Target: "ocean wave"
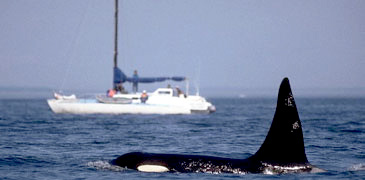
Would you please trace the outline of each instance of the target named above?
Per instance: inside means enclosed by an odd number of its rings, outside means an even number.
[[[0,158],[0,166],[3,165],[11,166],[28,165],[37,165],[50,164],[51,162],[43,160],[43,159],[37,157],[29,156],[12,156],[8,157]]]
[[[119,171],[123,171],[126,169],[119,166],[116,166],[109,163],[111,162],[99,160],[97,161],[88,162],[86,165],[91,168],[93,168],[99,170],[107,170],[119,172]]]
[[[356,164],[350,167],[349,170],[350,171],[365,171],[365,164],[361,163],[360,164]]]

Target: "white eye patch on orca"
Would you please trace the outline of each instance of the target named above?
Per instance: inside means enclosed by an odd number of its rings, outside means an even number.
[[[166,167],[161,165],[151,165],[145,164],[147,165],[141,165],[137,167],[137,170],[143,172],[167,172],[170,170]]]

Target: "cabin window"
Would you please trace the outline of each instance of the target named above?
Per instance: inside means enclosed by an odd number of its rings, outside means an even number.
[[[163,95],[170,95],[170,91],[159,91],[158,94]]]

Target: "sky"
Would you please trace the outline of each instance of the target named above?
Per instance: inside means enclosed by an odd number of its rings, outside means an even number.
[[[249,0],[119,0],[119,46],[118,65],[127,75],[131,75],[137,69],[140,77],[173,76],[188,76],[192,92],[198,87],[202,93],[235,94],[247,94],[252,91],[274,90],[273,94],[277,94],[277,89],[284,76],[289,78],[293,89],[301,93],[310,93],[317,89],[322,89],[324,94],[329,89],[345,94],[354,90],[361,94],[365,94],[365,0],[281,0],[275,1]],[[79,90],[87,92],[97,91],[103,92],[112,86],[112,75],[114,44],[114,0],[30,0],[0,0],[0,87],[43,87],[56,90]],[[158,86],[166,86],[167,82],[156,85],[140,85],[140,90]]]

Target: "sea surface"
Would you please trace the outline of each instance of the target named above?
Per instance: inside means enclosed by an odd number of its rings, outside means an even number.
[[[144,173],[112,166],[109,162],[121,155],[133,151],[164,153],[206,155],[233,158],[246,158],[253,154],[257,151],[264,140],[271,124],[276,105],[276,98],[213,98],[208,100],[216,105],[217,112],[212,114],[180,115],[85,115],[53,114],[48,106],[45,99],[7,99],[0,100],[0,179],[143,179],[198,179],[202,180],[229,179],[365,179],[365,98],[296,98],[296,102],[303,128],[304,139],[307,157],[311,164],[326,170],[326,172],[314,174],[281,174],[277,175],[257,174],[215,174],[193,173]]]

